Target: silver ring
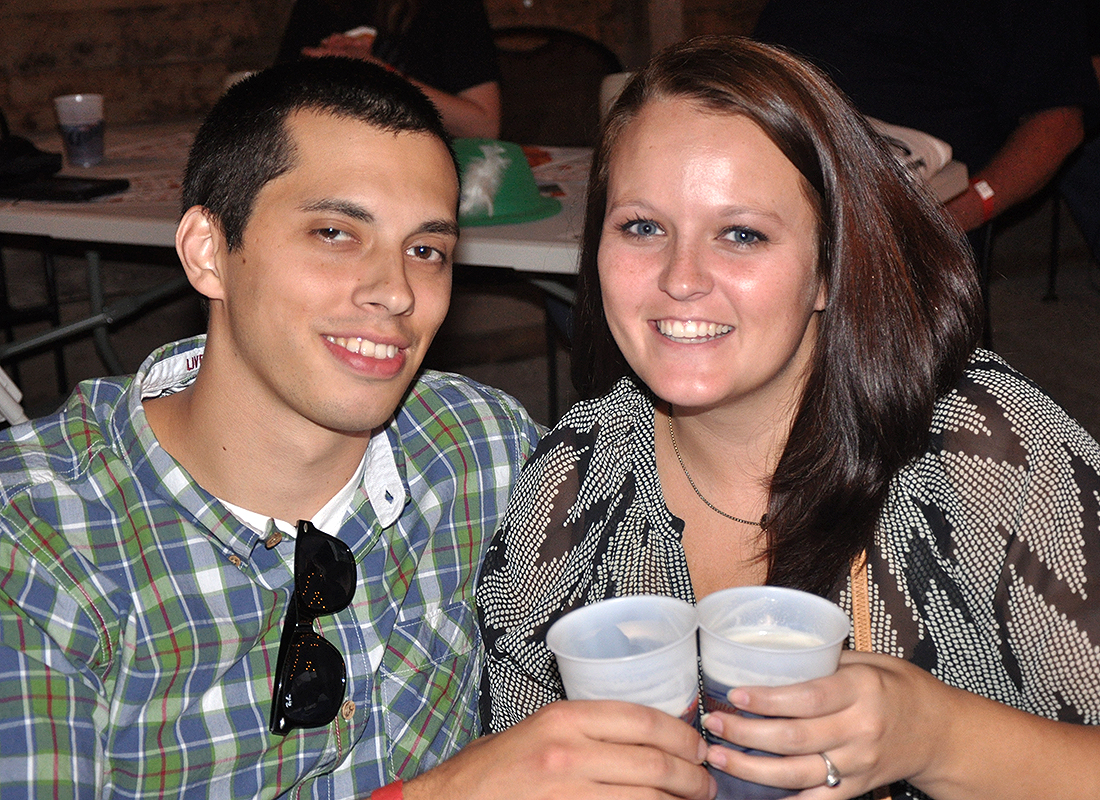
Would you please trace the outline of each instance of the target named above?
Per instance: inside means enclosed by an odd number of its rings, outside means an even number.
[[[831,760],[826,753],[822,752],[819,754],[823,760],[827,768],[827,772],[825,780],[825,785],[830,788],[836,788],[841,782],[841,776],[836,766]]]

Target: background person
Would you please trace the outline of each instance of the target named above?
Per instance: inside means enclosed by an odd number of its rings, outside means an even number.
[[[947,209],[964,230],[971,231],[1042,189],[1084,138],[1083,108],[1098,105],[1097,89],[1090,73],[1081,0],[989,0],[961,3],[950,0],[825,0],[770,0],[760,15],[754,37],[785,46],[823,67],[863,113],[891,123],[925,131],[951,144],[955,158],[968,166],[972,187],[947,203]]]
[[[969,251],[956,229],[825,76],[783,51],[744,39],[703,37],[664,50],[631,81],[610,113],[593,161],[580,269],[574,378],[587,395],[540,443],[524,471],[482,569],[477,597],[488,653],[481,712],[489,730],[504,730],[564,695],[545,636],[550,625],[569,610],[613,596],[656,592],[693,602],[721,588],[768,583],[813,591],[850,607],[849,566],[867,551],[874,653],[845,652],[837,675],[785,688],[738,687],[728,697],[734,708],[772,719],[713,713],[703,720],[708,731],[737,745],[785,756],[771,759],[712,745],[709,763],[743,779],[797,791],[806,799],[850,798],[891,783],[896,797],[957,799],[1089,796],[1100,792],[1100,661],[1100,608],[1089,592],[1100,564],[1100,447],[1043,393],[993,354],[975,348],[980,326],[979,292]],[[840,786],[827,788],[824,753],[840,771]]]
[[[373,61],[401,72],[427,95],[440,111],[448,131],[454,136],[495,138],[499,135],[501,115],[500,77],[491,30],[482,0],[296,0],[276,60],[288,61],[301,56],[338,55]],[[344,33],[363,26],[374,28],[378,36],[365,35],[350,37]]]

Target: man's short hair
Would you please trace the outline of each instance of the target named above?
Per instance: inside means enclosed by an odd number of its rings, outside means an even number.
[[[239,247],[256,198],[263,185],[294,167],[296,150],[284,123],[293,112],[308,110],[359,120],[388,133],[421,133],[437,137],[454,156],[450,139],[434,106],[420,90],[401,77],[371,62],[335,57],[305,59],[277,65],[249,77],[231,87],[214,106],[201,127],[191,148],[182,189],[182,209],[204,206],[219,224],[230,250]]]

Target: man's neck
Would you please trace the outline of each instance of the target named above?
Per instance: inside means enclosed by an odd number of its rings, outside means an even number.
[[[151,427],[161,446],[181,464],[202,487],[215,496],[242,507],[276,519],[293,520],[310,518],[345,485],[362,461],[370,435],[353,436],[319,428],[305,420],[278,420],[244,411],[230,399],[231,394],[219,390],[201,371],[193,385],[181,392],[145,401],[144,407]]]

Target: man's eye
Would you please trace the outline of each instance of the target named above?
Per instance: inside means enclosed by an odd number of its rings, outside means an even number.
[[[413,245],[405,252],[410,256],[418,260],[435,261],[444,261],[446,257],[445,253],[438,249],[427,245]]]
[[[633,236],[646,237],[659,235],[664,232],[658,224],[650,220],[639,219],[635,219],[622,224],[619,228],[624,232]]]
[[[347,240],[351,236],[343,230],[332,227],[315,229],[314,233],[324,240],[333,242]]]

